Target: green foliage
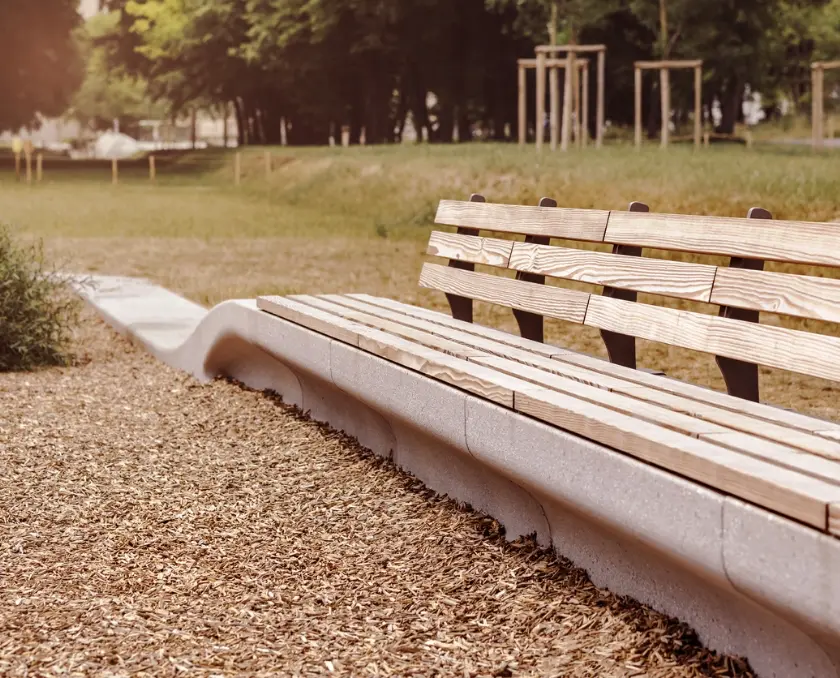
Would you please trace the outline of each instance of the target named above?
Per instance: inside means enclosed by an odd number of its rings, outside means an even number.
[[[86,65],[84,81],[74,96],[69,113],[84,125],[100,129],[111,128],[114,118],[119,118],[125,128],[140,119],[165,115],[166,107],[151,100],[146,80],[140,76],[129,74],[123,66],[114,67],[108,53],[109,39],[119,32],[119,13],[106,13],[92,16],[77,33],[77,40]]]
[[[29,370],[44,366],[68,364],[71,332],[77,318],[79,303],[70,293],[61,277],[45,265],[41,246],[21,247],[13,242],[9,229],[0,224],[0,371]]]
[[[782,91],[801,106],[810,63],[813,58],[836,58],[840,50],[840,0],[416,0],[110,0],[118,35],[112,38],[109,60],[152,82],[153,95],[170,101],[176,110],[187,105],[233,103],[238,118],[242,143],[278,143],[281,117],[291,122],[290,143],[324,143],[330,129],[349,124],[354,139],[364,127],[369,143],[399,140],[407,113],[418,127],[428,127],[432,141],[450,141],[456,124],[463,138],[468,127],[479,128],[484,138],[502,138],[505,126],[516,124],[516,59],[533,55],[534,46],[548,41],[555,28],[558,42],[607,43],[607,118],[616,125],[630,123],[633,116],[633,60],[664,57],[704,60],[704,104],[721,103],[723,132],[733,131],[746,89],[760,90],[771,103]],[[685,120],[692,107],[691,83],[683,84],[675,75],[675,120]],[[656,129],[655,83],[646,77],[644,99],[649,123]],[[429,91],[435,94],[436,104],[426,104]]]
[[[0,5],[0,131],[33,124],[37,113],[47,116],[61,115],[81,80],[82,70],[78,51],[72,36],[73,29],[81,22],[77,12],[78,0],[4,0]]]

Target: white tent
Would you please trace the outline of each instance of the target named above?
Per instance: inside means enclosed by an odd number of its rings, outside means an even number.
[[[134,155],[139,151],[138,142],[133,138],[121,133],[109,132],[104,133],[97,139],[94,149],[94,154],[96,158],[116,159],[122,159],[130,157]]]

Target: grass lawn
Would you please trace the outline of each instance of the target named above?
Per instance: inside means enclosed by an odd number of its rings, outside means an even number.
[[[836,188],[840,183],[840,156],[829,153],[816,156],[803,148],[759,145],[749,151],[741,147],[719,147],[695,153],[689,147],[674,147],[665,153],[653,146],[638,153],[626,146],[537,157],[533,149],[488,144],[445,147],[373,147],[348,149],[270,149],[274,170],[267,176],[263,148],[244,152],[242,186],[233,186],[233,153],[207,152],[158,158],[158,181],[149,183],[145,161],[122,164],[120,185],[111,186],[109,162],[72,163],[56,159],[45,160],[45,183],[31,187],[15,183],[9,159],[0,159],[0,219],[14,225],[24,237],[43,237],[49,255],[70,270],[148,277],[207,306],[226,299],[264,294],[367,292],[445,310],[444,295],[418,289],[417,280],[439,198],[466,199],[473,192],[483,193],[489,201],[534,204],[542,196],[554,197],[561,206],[623,210],[633,199],[645,202],[658,212],[744,216],[751,206],[765,207],[778,218],[829,221],[840,219]],[[829,382],[764,370],[761,384],[766,400],[823,416],[840,417],[836,387]],[[640,363],[697,383],[723,388],[712,357],[640,341]],[[605,355],[596,331],[549,320],[548,341],[594,354]],[[478,322],[514,330],[515,324],[509,311],[479,304]],[[817,325],[767,316],[763,321],[816,330]],[[685,302],[667,301],[669,305],[689,307]]]

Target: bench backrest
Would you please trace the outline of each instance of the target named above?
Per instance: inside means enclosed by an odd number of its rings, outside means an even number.
[[[449,265],[425,264],[419,284],[447,293],[454,317],[472,322],[472,299],[512,307],[524,337],[543,342],[543,316],[599,328],[612,362],[636,368],[635,337],[716,355],[730,394],[758,401],[758,365],[840,381],[840,338],[758,323],[761,311],[834,322],[840,321],[840,279],[763,271],[765,260],[840,268],[840,225],[772,220],[768,212],[754,208],[747,219],[656,214],[649,214],[645,205],[635,202],[628,212],[556,208],[554,202],[545,198],[538,207],[487,204],[477,195],[469,202],[441,201],[435,223],[457,227],[457,233],[433,232],[427,253],[450,260]],[[719,305],[718,316],[636,302],[638,292]],[[729,267],[642,256],[644,248],[730,257]],[[605,287],[602,295],[542,284],[547,276]],[[549,245],[551,239],[612,244],[612,253]],[[516,278],[475,272],[476,263],[516,272]],[[480,231],[525,236],[524,242],[481,236]]]

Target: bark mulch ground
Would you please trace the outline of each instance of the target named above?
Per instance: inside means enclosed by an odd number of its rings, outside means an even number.
[[[686,628],[643,607],[595,588],[583,573],[528,542],[506,543],[495,521],[431,495],[406,474],[272,398],[221,380],[205,387],[153,360],[87,315],[79,340],[84,360],[71,368],[0,377],[0,675],[225,676],[241,675],[650,676],[750,675],[741,662],[704,651]]]

